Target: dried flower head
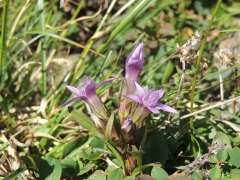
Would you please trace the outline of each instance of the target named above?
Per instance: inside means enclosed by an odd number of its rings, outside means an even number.
[[[195,63],[197,60],[199,55],[199,51],[198,51],[200,47],[202,38],[198,32],[197,30],[196,33],[190,37],[190,39],[184,44],[182,46],[176,45],[176,48],[179,52],[180,56],[180,62],[185,62],[189,64]],[[207,67],[207,60],[203,58],[200,63],[201,67]]]
[[[231,50],[227,49],[219,49],[218,51],[213,54],[213,55],[215,58],[217,66],[219,70],[222,70],[230,66],[233,66],[237,64],[237,59]]]

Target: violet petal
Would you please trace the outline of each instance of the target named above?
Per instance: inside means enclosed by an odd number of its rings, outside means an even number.
[[[142,100],[140,100],[142,99],[138,97],[138,96],[130,94],[123,95],[125,96],[125,97],[137,102],[141,104],[143,104]]]
[[[144,95],[145,92],[144,91],[142,87],[136,82],[134,82],[135,86],[137,92],[140,97],[143,95]]]
[[[63,107],[71,103],[80,99],[79,97],[75,97],[71,99],[62,104],[60,107]]]
[[[109,79],[108,79],[99,83],[99,84],[95,87],[98,88],[107,84],[111,83],[115,78],[111,78]]]
[[[79,91],[80,90],[72,86],[66,85],[66,88],[76,96],[82,96],[82,93]]]
[[[165,111],[172,113],[178,113],[178,111],[177,111],[173,108],[169,106],[161,104],[157,104],[159,105],[155,106]]]
[[[155,114],[159,114],[161,112],[157,110],[156,109],[149,106],[145,106],[145,107]]]

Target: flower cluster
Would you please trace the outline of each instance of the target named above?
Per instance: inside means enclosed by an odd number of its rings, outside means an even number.
[[[76,87],[66,85],[67,89],[74,94],[74,97],[61,105],[61,107],[65,106],[77,100],[84,100],[89,107],[91,111],[89,114],[91,118],[91,122],[96,128],[107,140],[112,142],[122,154],[124,161],[127,162],[126,172],[130,172],[136,167],[136,157],[127,150],[130,146],[134,149],[138,148],[139,142],[139,135],[146,118],[150,113],[159,114],[161,110],[173,113],[177,113],[176,110],[166,105],[158,103],[164,94],[164,90],[155,90],[151,88],[143,89],[140,85],[140,75],[143,69],[144,57],[143,43],[138,43],[129,55],[126,61],[125,68],[125,76],[123,80],[118,99],[119,101],[118,114],[120,130],[116,132],[117,127],[112,126],[110,140],[107,130],[111,123],[107,123],[113,119],[113,117],[108,111],[99,97],[96,92],[97,88],[112,82],[113,78],[103,81],[97,85],[94,81],[84,77],[83,83]]]
[[[124,124],[125,120],[129,119],[130,116],[134,123],[141,122],[147,117],[151,111],[156,114],[160,113],[159,109],[172,113],[177,113],[176,110],[166,105],[160,104],[158,102],[162,97],[164,93],[164,90],[156,90],[149,88],[145,91],[143,89],[139,84],[139,78],[143,68],[144,60],[144,49],[143,43],[138,43],[134,48],[127,58],[125,66],[125,77],[123,80],[122,89],[120,90],[119,101],[119,114],[120,124]],[[106,121],[107,121],[109,117],[109,113],[97,94],[96,93],[96,89],[104,85],[113,82],[114,78],[109,79],[98,84],[98,85],[92,80],[88,79],[88,77],[84,77],[84,82],[77,87],[66,85],[67,89],[73,93],[75,97],[65,102],[61,107],[65,106],[77,100],[83,100],[89,105],[92,112],[95,116]],[[198,46],[199,41],[193,40],[191,44],[194,47]],[[136,108],[132,108],[132,102],[137,102],[138,104]],[[200,35],[196,34],[195,36],[197,37]]]

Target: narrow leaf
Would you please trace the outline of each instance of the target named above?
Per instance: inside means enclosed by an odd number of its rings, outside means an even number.
[[[155,167],[161,167],[161,165],[156,163],[150,163],[152,164],[148,164],[140,167],[135,168],[131,174],[131,176],[135,176],[141,173],[147,168],[152,166]]]
[[[105,136],[108,141],[112,142],[112,135],[111,137],[113,125],[114,119],[114,114],[112,113],[108,121],[105,132]]]
[[[103,140],[104,138],[104,136],[99,132],[95,126],[91,121],[89,117],[82,112],[74,109],[73,112],[73,116],[78,123],[83,127],[87,129],[92,133],[98,137],[102,138]]]

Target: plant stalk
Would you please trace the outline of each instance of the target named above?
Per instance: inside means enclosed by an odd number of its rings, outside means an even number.
[[[47,60],[46,55],[46,39],[45,35],[43,35],[41,38],[41,49],[42,65],[42,97],[44,97],[46,96],[47,86],[47,75],[46,58]],[[44,0],[38,0],[38,2],[40,13],[40,22],[41,32],[44,34],[45,30],[45,22],[44,5]]]
[[[7,24],[7,15],[9,0],[5,0],[4,3],[4,5],[2,17],[2,26],[0,44],[0,72],[1,70],[0,75],[0,89],[2,88],[4,81],[4,68],[5,64],[4,62],[6,55],[6,40]]]
[[[190,109],[190,113],[193,113],[194,109],[193,108],[194,100],[195,90],[197,78],[199,71],[200,63],[202,56],[203,52],[206,42],[208,35],[211,29],[211,25],[213,24],[213,21],[216,15],[218,9],[220,5],[222,0],[218,0],[217,4],[215,8],[212,16],[209,22],[205,35],[200,48],[199,55],[197,60],[196,69],[194,74],[193,85],[192,83],[191,97],[191,101],[190,99],[191,104]],[[193,155],[195,158],[197,157],[197,153],[196,149],[195,140],[193,136],[192,137],[191,135],[191,139]],[[190,125],[191,133],[192,135],[194,134],[193,117],[191,117],[190,120]]]

